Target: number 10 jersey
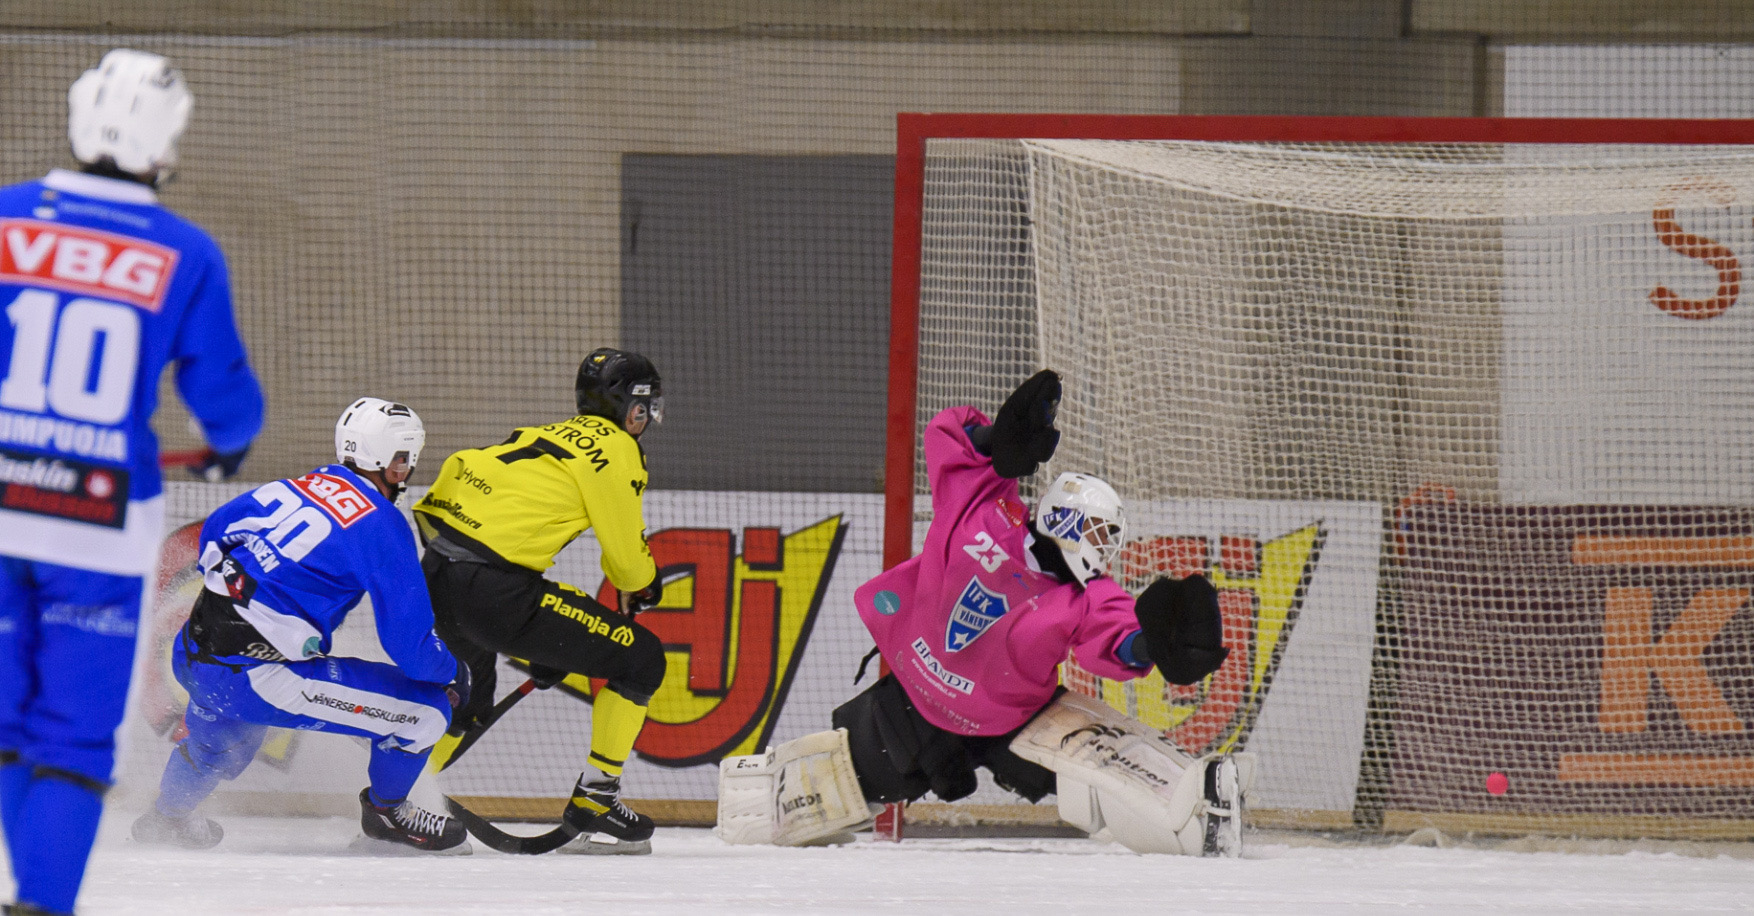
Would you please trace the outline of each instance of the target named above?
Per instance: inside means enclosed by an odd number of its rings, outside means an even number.
[[[199,227],[160,206],[150,187],[123,180],[56,169],[43,179],[0,188],[0,309],[8,320],[0,326],[0,554],[117,574],[146,574],[163,531],[158,442],[150,425],[163,369],[174,362],[179,393],[215,451],[232,453],[249,445],[263,424],[263,398],[236,328],[226,264],[218,245]]]

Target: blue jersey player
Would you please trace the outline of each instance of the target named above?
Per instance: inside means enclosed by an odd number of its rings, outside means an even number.
[[[203,849],[220,841],[222,830],[193,810],[223,780],[237,777],[251,761],[269,726],[337,732],[370,740],[369,787],[360,793],[364,836],[425,851],[469,852],[461,824],[418,807],[407,798],[434,744],[445,734],[454,708],[468,697],[468,672],[433,631],[434,617],[411,528],[395,504],[418,460],[425,438],[421,422],[409,407],[375,398],[361,398],[349,407],[335,426],[337,462],[297,478],[274,481],[234,499],[212,513],[202,527],[199,565],[206,583],[173,649],[172,671],[191,696],[185,716],[188,735],[170,755],[155,804],[132,828],[135,840]],[[379,641],[393,665],[328,655],[334,631],[366,594],[371,598]]]
[[[155,188],[170,170],[193,100],[179,72],[159,56],[118,48],[78,79],[69,92],[69,137],[80,171],[55,169],[42,179],[0,188],[0,420],[0,815],[18,891],[12,913],[67,913],[73,909],[112,774],[115,732],[123,717],[143,593],[155,565],[164,515],[156,439],[150,427],[164,368],[174,363],[177,389],[205,434],[212,476],[233,474],[263,423],[263,398],[236,329],[224,257],[205,231],[158,205]]]

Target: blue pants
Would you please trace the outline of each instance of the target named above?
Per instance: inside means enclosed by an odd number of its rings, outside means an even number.
[[[290,663],[251,662],[241,666],[198,660],[185,632],[180,636],[173,657],[173,672],[191,697],[184,719],[189,733],[168,760],[156,806],[161,813],[179,817],[192,811],[221,781],[236,778],[249,765],[269,726],[332,732],[370,738],[369,779],[374,803],[395,803],[405,798],[420,774],[431,749],[449,727],[450,707],[443,686],[411,679],[393,665],[337,656]]]
[[[20,900],[57,912],[72,911],[101,813],[103,792],[111,779],[115,753],[115,733],[124,715],[144,585],[142,577],[113,575],[0,556],[0,813]]]

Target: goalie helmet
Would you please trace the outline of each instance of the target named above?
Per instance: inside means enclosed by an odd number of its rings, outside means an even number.
[[[180,73],[161,55],[128,49],[115,49],[107,53],[96,67],[85,72],[69,89],[69,137],[74,158],[88,165],[112,163],[115,168],[155,183],[167,176],[177,159],[176,145],[188,121],[194,100]]]
[[[405,405],[373,397],[361,397],[344,411],[335,427],[335,447],[338,461],[364,471],[380,471],[389,467],[400,457],[405,459],[410,475],[417,464],[425,439],[424,427],[418,415]],[[406,484],[405,480],[393,485],[392,501],[399,498]]]
[[[1107,572],[1125,539],[1125,513],[1117,493],[1109,484],[1091,475],[1069,472],[1060,474],[1049,486],[1038,502],[1035,515],[1035,531],[1052,540],[1059,548],[1070,569],[1081,585]]]
[[[651,361],[638,353],[610,348],[600,348],[591,352],[580,365],[575,386],[576,405],[579,414],[597,416],[608,419],[637,437],[646,427],[646,422],[661,423],[663,418],[662,380]]]

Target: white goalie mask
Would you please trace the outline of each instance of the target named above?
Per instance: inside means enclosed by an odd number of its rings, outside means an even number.
[[[177,142],[186,126],[194,102],[180,72],[160,55],[129,49],[116,49],[107,53],[96,67],[85,72],[69,89],[69,137],[74,158],[91,166],[109,158],[119,170],[150,179],[162,179],[177,162]]]
[[[362,471],[378,471],[389,467],[400,457],[405,459],[410,475],[417,464],[425,439],[424,427],[419,417],[405,405],[373,397],[361,397],[345,410],[336,424],[335,443],[337,460],[344,464],[350,463]]]
[[[1038,502],[1035,515],[1035,529],[1055,542],[1071,570],[1081,585],[1108,571],[1125,540],[1125,518],[1121,501],[1113,488],[1101,479],[1084,473],[1061,473],[1049,486]]]

